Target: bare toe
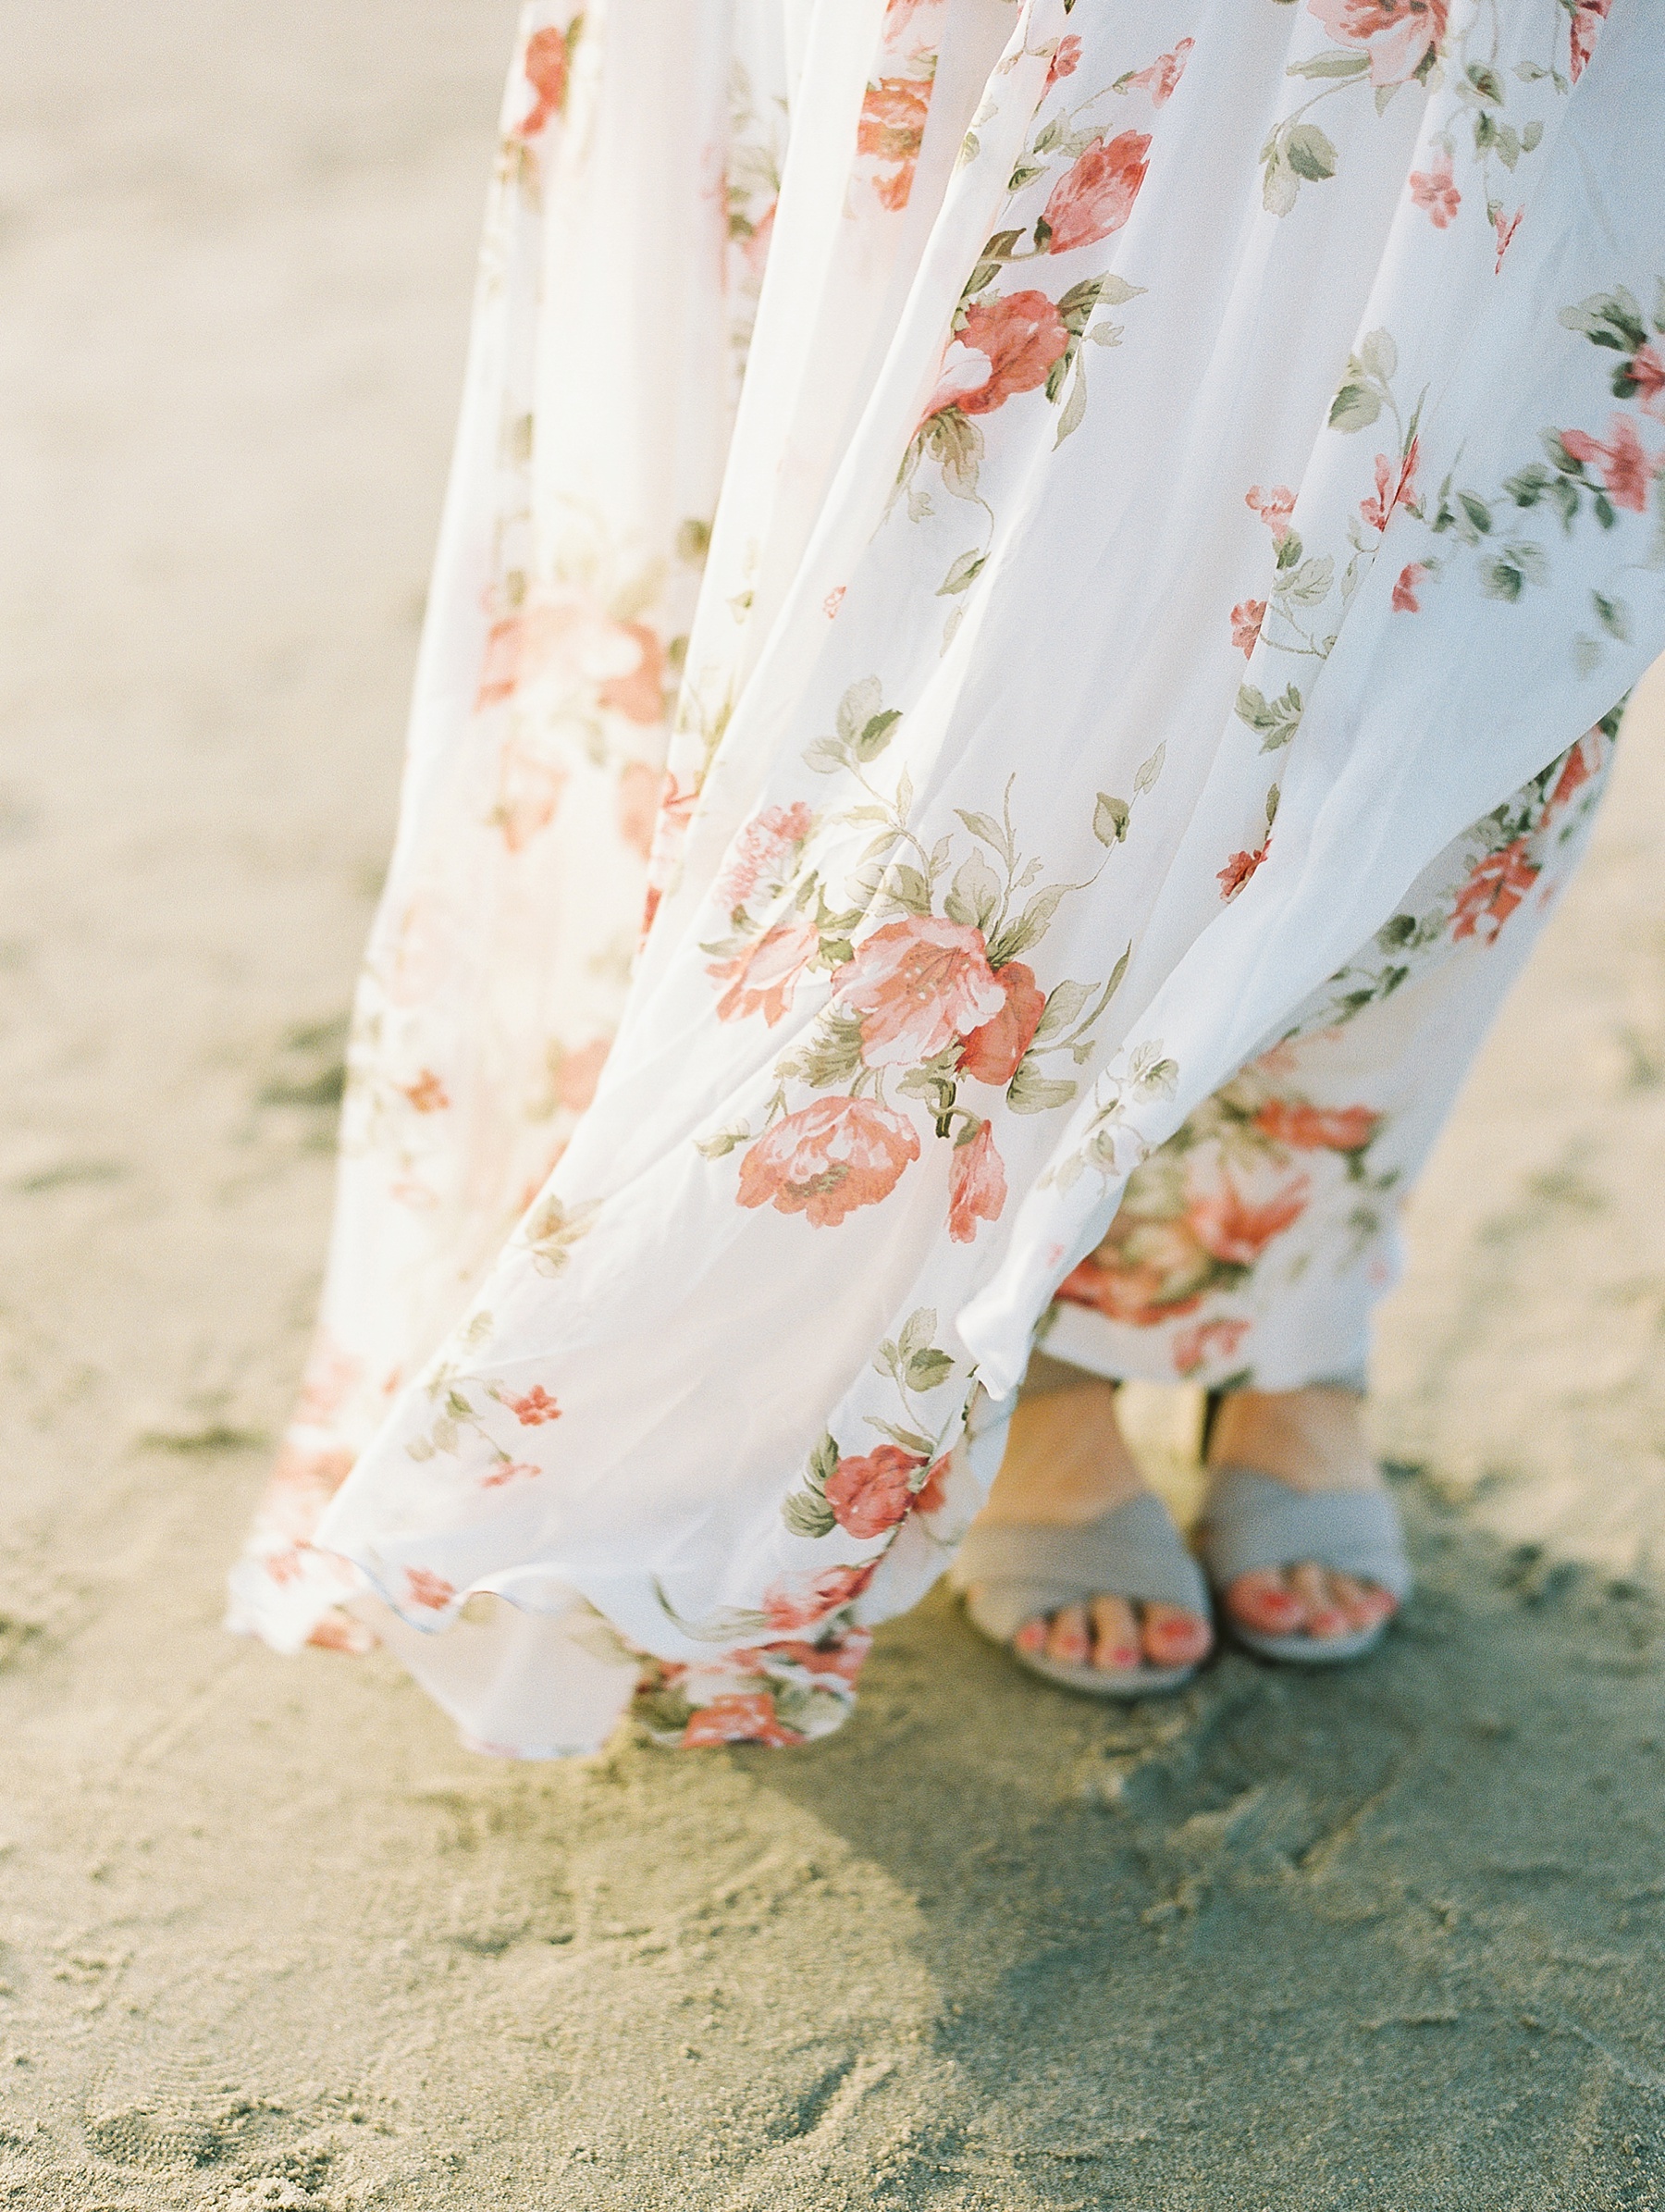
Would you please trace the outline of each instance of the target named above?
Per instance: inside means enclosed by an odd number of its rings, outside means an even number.
[[[1146,1601],[1142,1613],[1142,1642],[1144,1653],[1156,1666],[1170,1667],[1195,1664],[1204,1658],[1213,1640],[1209,1624],[1202,1616],[1185,1609],[1154,1601]]]
[[[1013,1638],[1015,1648],[1031,1655],[1039,1654],[1045,1650],[1048,1637],[1049,1625],[1045,1615],[1039,1615],[1021,1625]]]
[[[1079,1603],[1062,1608],[1052,1618],[1047,1635],[1046,1649],[1047,1656],[1059,1664],[1079,1666],[1088,1663],[1091,1649],[1090,1631],[1086,1608]]]
[[[1289,1583],[1302,1607],[1303,1625],[1308,1635],[1323,1641],[1347,1634],[1349,1629],[1347,1614],[1332,1595],[1328,1572],[1316,1563],[1306,1561],[1296,1563],[1289,1571]]]
[[[1139,1665],[1141,1657],[1139,1633],[1131,1605],[1125,1598],[1103,1593],[1090,1602],[1093,1637],[1092,1664],[1103,1670],[1115,1672],[1131,1670]]]
[[[1260,1634],[1278,1636],[1296,1633],[1301,1626],[1306,1613],[1303,1602],[1291,1588],[1284,1571],[1276,1568],[1253,1569],[1235,1578],[1226,1589],[1226,1603],[1230,1613],[1244,1626]]]
[[[1373,1629],[1394,1611],[1393,1601],[1387,1592],[1376,1586],[1340,1573],[1332,1573],[1329,1578],[1332,1596],[1346,1614],[1350,1630],[1356,1633]]]

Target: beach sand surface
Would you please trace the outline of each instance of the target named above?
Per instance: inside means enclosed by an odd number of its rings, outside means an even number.
[[[221,1632],[222,1585],[292,1392],[319,1280],[345,1008],[392,826],[402,721],[454,411],[511,0],[12,2],[0,75],[0,2204],[29,2212],[1615,2212],[1665,2202],[1665,693],[1634,711],[1594,854],[1493,1041],[1412,1211],[1411,1267],[1384,1316],[1377,1417],[1412,1524],[1422,1588],[1381,1657],[1351,1673],[1299,1675],[1227,1655],[1180,1699],[1130,1712],[1048,1691],[975,1638],[942,1595],[883,1631],[857,1719],[819,1749],[668,1755],[626,1739],[598,1758],[537,1768],[476,1759],[388,1659],[278,1658]],[[1171,1482],[1187,1406],[1141,1394],[1141,1430]]]

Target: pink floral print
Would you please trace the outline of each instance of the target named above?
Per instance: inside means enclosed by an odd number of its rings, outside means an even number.
[[[817,10],[817,80],[792,85],[774,7],[666,10],[655,70],[631,73],[613,47],[622,16],[532,0],[509,89],[464,426],[417,691],[404,817],[349,1044],[339,1225],[309,1387],[237,1584],[235,1619],[281,1645],[359,1646],[393,1613],[425,1631],[424,1670],[475,1738],[538,1757],[599,1741],[627,1701],[661,1742],[811,1744],[847,1715],[871,1626],[930,1586],[978,1506],[1030,1329],[1101,1372],[1287,1384],[1346,1367],[1393,1262],[1394,1218],[1468,1049],[1580,846],[1612,745],[1603,714],[1665,640],[1658,586],[1665,351],[1656,268],[1589,209],[1654,189],[1659,147],[1604,139],[1601,103],[1659,75],[1633,3],[1179,0],[1163,15],[1051,1],[1014,9]],[[629,175],[602,252],[587,236],[598,178]],[[1565,281],[1566,237],[1589,241],[1583,297]],[[482,1584],[512,1600],[450,1625]],[[808,101],[840,100],[791,151]],[[769,1315],[768,1389],[749,1388]]]
[[[1377,87],[1395,87],[1428,70],[1446,34],[1449,0],[1308,0],[1311,11],[1326,27],[1337,43],[1367,55],[1369,80]]]
[[[802,916],[794,915],[764,933],[730,959],[712,963],[706,971],[712,980],[728,985],[717,1001],[718,1018],[729,1022],[759,1015],[769,1026],[775,1026],[788,1013],[798,982],[820,953],[820,938],[813,924]]]
[[[1142,90],[1149,93],[1153,105],[1159,108],[1171,97],[1178,87],[1195,43],[1194,38],[1187,37],[1180,40],[1173,50],[1164,54],[1146,68],[1128,74],[1116,82],[1116,91]]]
[[[1577,744],[1460,839],[1424,874],[1425,890],[1381,933],[1382,967],[1343,970],[1300,1014],[1294,1033],[1212,1096],[1130,1179],[1120,1208],[1103,1242],[1061,1285],[1054,1317],[1071,1316],[1045,1339],[1109,1371],[1240,1382],[1254,1374],[1261,1337],[1274,1334],[1291,1274],[1324,1264],[1344,1279],[1334,1294],[1363,1319],[1389,1266],[1380,1254],[1392,1217],[1383,1205],[1404,1177],[1404,1166],[1377,1158],[1398,1147],[1398,1103],[1418,1074],[1397,1043],[1363,1076],[1395,1109],[1358,1099],[1334,1104],[1306,1094],[1302,1079],[1326,1070],[1340,1037],[1413,981],[1437,991],[1458,946],[1489,954],[1510,925],[1541,927],[1546,909],[1537,893],[1566,879],[1568,829],[1584,835],[1611,760],[1611,722]],[[1151,1346],[1141,1358],[1127,1332],[1145,1332]],[[1114,1324],[1101,1349],[1091,1330]],[[1350,1364],[1345,1344],[1334,1365]]]
[[[864,1456],[841,1457],[825,1482],[822,1493],[835,1524],[849,1534],[863,1539],[880,1536],[898,1523],[915,1505],[915,1475],[926,1464],[922,1457],[893,1444],[882,1444]]]
[[[1040,989],[1031,968],[1015,959],[1003,966],[995,979],[1004,1001],[992,1018],[967,1032],[961,1041],[959,1068],[970,1079],[1002,1089],[1011,1082],[1034,1038],[1045,1011],[1046,995]]]
[[[1233,647],[1248,658],[1252,656],[1264,621],[1268,602],[1264,599],[1250,599],[1240,602],[1231,609],[1229,617]]]
[[[998,1221],[1007,1198],[1005,1168],[994,1145],[992,1126],[986,1121],[968,1120],[961,1129],[950,1158],[949,1234],[956,1242],[968,1243],[975,1240],[979,1221]]]
[[[1107,238],[1126,225],[1146,176],[1152,141],[1148,134],[1128,130],[1111,138],[1093,139],[1051,192],[1040,219],[1048,253],[1070,253]]]
[[[564,107],[573,55],[583,29],[584,16],[576,13],[566,26],[549,25],[534,31],[526,42],[523,62],[524,78],[534,95],[534,104],[513,128],[514,135],[526,141],[537,138]]]
[[[881,30],[880,73],[867,86],[858,120],[855,177],[888,212],[899,212],[908,204],[929,111],[945,0],[889,0]]]
[[[781,1213],[802,1213],[811,1227],[836,1227],[857,1207],[881,1203],[894,1190],[905,1168],[919,1156],[919,1140],[909,1120],[875,1101],[852,1096],[819,1100],[788,1116],[751,1144],[741,1165],[737,1203],[749,1208],[771,1204]]]
[[[1562,429],[1559,434],[1560,450],[1576,463],[1595,472],[1615,505],[1638,513],[1645,513],[1653,479],[1665,466],[1665,453],[1650,452],[1642,441],[1633,422],[1627,416],[1613,416],[1606,443],[1579,429]]]
[[[988,303],[973,302],[955,340],[945,354],[935,390],[926,407],[926,419],[952,409],[964,415],[987,414],[1013,397],[1041,388],[1067,348],[1068,332],[1055,303],[1043,292],[1028,289]]]
[[[1599,32],[1612,5],[1612,0],[1573,0],[1571,11],[1572,16],[1569,74],[1572,80],[1576,82],[1592,57]]]
[[[1455,182],[1450,154],[1443,149],[1429,170],[1411,172],[1409,182],[1414,204],[1425,211],[1436,229],[1443,229],[1449,227],[1462,205],[1462,195]]]
[[[1268,525],[1275,547],[1281,548],[1289,534],[1289,519],[1295,504],[1296,493],[1288,486],[1276,486],[1264,490],[1258,484],[1251,487],[1245,496],[1245,503]]]
[[[869,1067],[908,1066],[931,1059],[960,1034],[974,1032],[1005,1010],[1005,995],[989,964],[982,933],[973,927],[926,914],[910,917],[876,930],[840,973],[839,989],[844,1004],[857,1016],[862,1058]]]

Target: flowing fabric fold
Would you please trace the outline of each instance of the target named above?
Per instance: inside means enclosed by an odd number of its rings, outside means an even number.
[[[802,1740],[843,1717],[869,1623],[914,1600],[949,1559],[998,1457],[999,1415],[1057,1283],[1104,1236],[1129,1172],[1378,929],[1441,846],[1606,714],[1665,643],[1665,48],[1654,0],[1383,8],[1356,0],[1156,0],[1136,11],[956,0],[815,7],[732,451],[719,411],[675,498],[626,446],[652,383],[653,346],[714,361],[733,330],[696,283],[662,340],[637,329],[611,442],[589,438],[606,349],[566,354],[560,293],[621,197],[596,181],[655,162],[635,226],[729,132],[711,93],[672,159],[649,153],[676,94],[721,81],[716,50],[656,60],[632,106],[617,1],[561,50],[588,119],[554,163],[578,234],[547,257],[534,376],[533,552],[520,598],[473,642],[501,680],[504,734],[474,719],[414,777],[378,958],[403,959],[416,893],[450,899],[435,806],[481,821],[476,780],[528,755],[487,822],[509,850],[447,938],[470,990],[442,999],[477,1072],[472,1155],[443,1067],[428,1181],[438,1201],[493,1183],[426,1246],[472,1295],[439,1345],[406,1313],[388,1316],[384,1357],[356,1362],[388,1408],[304,1551],[352,1566],[431,1646],[430,1684],[457,1637],[535,1638],[549,1706],[520,1748],[561,1744],[560,1658],[543,1627],[452,1627],[471,1590],[568,1622],[576,1712],[605,1663],[621,1703],[636,1662],[689,1740]],[[563,811],[598,742],[616,806],[621,760],[664,743],[614,540],[675,550],[682,516],[715,511],[650,865],[601,901],[610,916],[650,881],[655,921],[588,1111],[542,1124],[547,1180],[525,1126],[524,1069],[569,1024],[605,933],[572,908],[594,815]],[[510,1748],[483,1689],[463,1724]],[[539,934],[588,956],[539,971]],[[362,1047],[366,1081],[385,1081],[386,1032]]]

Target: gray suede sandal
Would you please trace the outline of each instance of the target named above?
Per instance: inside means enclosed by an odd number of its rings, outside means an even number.
[[[968,1615],[978,1629],[1029,1670],[1064,1687],[1104,1698],[1130,1699],[1178,1689],[1195,1674],[1196,1664],[1164,1669],[1145,1663],[1112,1674],[1088,1664],[1068,1664],[1017,1649],[1011,1640],[1026,1622],[1103,1594],[1167,1604],[1210,1617],[1210,1603],[1203,1577],[1162,1501],[1147,1492],[1080,1526],[997,1525],[973,1526],[950,1570],[951,1585],[966,1596]]]
[[[1240,1575],[1306,1560],[1378,1586],[1402,1603],[1412,1583],[1397,1504],[1385,1491],[1335,1491],[1306,1493],[1245,1466],[1230,1465],[1211,1471],[1209,1499],[1197,1534],[1200,1552],[1229,1632],[1243,1647],[1268,1659],[1301,1664],[1332,1664],[1360,1657],[1380,1642],[1388,1623],[1337,1637],[1316,1638],[1303,1632],[1279,1636],[1250,1630],[1224,1607],[1224,1591]]]

